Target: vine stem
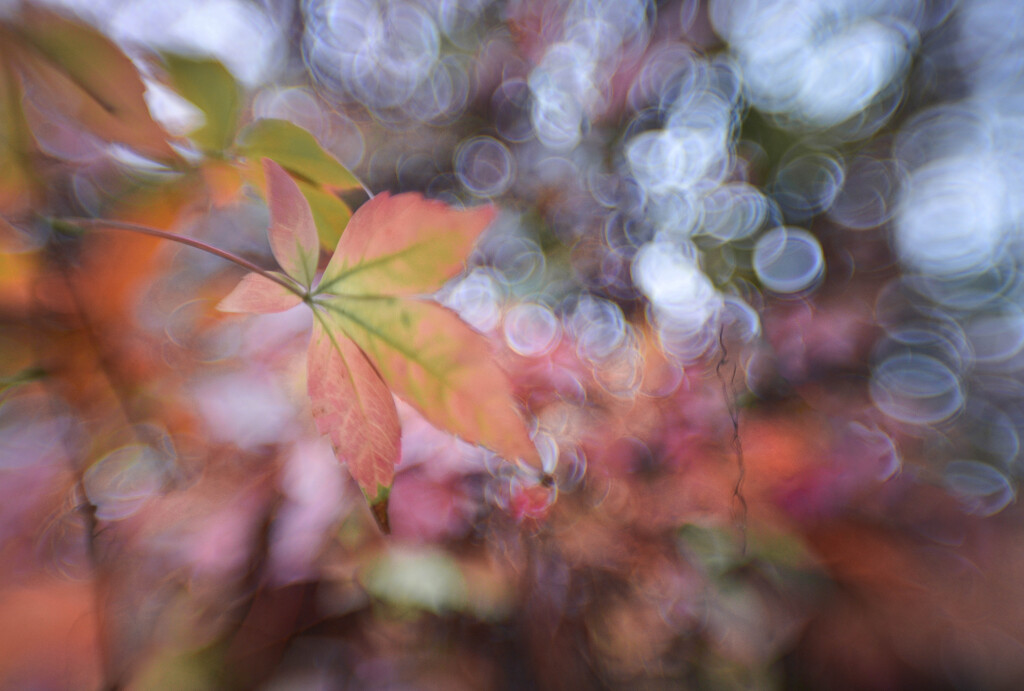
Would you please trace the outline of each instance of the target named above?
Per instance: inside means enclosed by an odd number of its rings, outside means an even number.
[[[728,384],[721,371],[722,367],[728,362],[727,355],[728,353],[724,338],[724,325],[719,330],[719,343],[721,350],[721,357],[715,369],[716,374],[722,385],[723,398],[733,426],[733,433],[732,444],[736,459],[738,470],[738,476],[733,491],[733,498],[739,501],[740,510],[737,520],[741,536],[741,554],[745,556],[747,549],[747,530],[748,508],[747,502],[743,492],[743,485],[746,473],[742,442],[739,431],[739,409],[737,403],[735,391],[736,363],[732,363],[732,372]]]
[[[244,268],[280,285],[304,299],[307,295],[301,288],[245,259],[234,254],[193,238],[134,223],[105,219],[98,219],[78,217],[61,217],[54,220],[85,228],[120,230],[160,238],[195,248],[224,259]]]

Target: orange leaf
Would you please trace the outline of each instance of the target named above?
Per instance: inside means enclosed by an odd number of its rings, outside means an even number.
[[[335,333],[316,310],[308,357],[308,391],[317,427],[321,434],[328,435],[338,457],[347,463],[349,470],[370,502],[382,527],[387,531],[386,504],[400,450],[400,426],[397,411],[390,391],[365,356],[353,342]],[[381,504],[381,512],[375,509]]]
[[[208,159],[202,163],[201,172],[209,192],[211,201],[215,207],[222,207],[227,206],[234,202],[238,197],[242,187],[242,177],[237,169],[223,161],[215,159]]]
[[[486,339],[467,325],[454,313],[435,303],[412,299],[388,298],[349,298],[332,296],[315,302],[325,313],[325,321],[351,338],[366,354],[394,392],[417,409],[432,424],[469,442],[486,446],[509,460],[522,459],[537,467],[541,465],[538,454],[516,409],[510,382],[498,365]]]
[[[477,238],[493,219],[495,214],[493,207],[483,206],[465,210],[453,208],[440,201],[428,200],[415,192],[392,196],[382,192],[359,208],[350,221],[322,278],[318,291],[338,295],[413,295],[433,292],[460,271]]]
[[[217,309],[226,312],[237,312],[263,314],[283,311],[298,305],[302,300],[300,296],[293,292],[257,273],[250,273],[245,276],[232,292],[218,303]]]
[[[1,32],[0,40],[9,40],[19,46],[18,60],[37,84],[44,87],[50,104],[63,111],[79,124],[105,140],[125,144],[143,154],[162,161],[177,162],[181,159],[166,142],[166,134],[152,118],[144,99],[145,87],[133,63],[111,40],[90,26],[38,7],[24,7],[18,22]]]

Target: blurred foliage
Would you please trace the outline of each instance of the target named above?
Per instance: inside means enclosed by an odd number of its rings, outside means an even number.
[[[0,4],[0,688],[304,689],[1019,688],[1024,678],[1020,455],[1024,288],[1018,279],[1022,198],[1020,9],[997,0],[869,2],[460,0],[376,3],[351,0],[91,3],[59,1]],[[214,310],[240,276],[221,258],[151,237],[105,231],[61,232],[66,218],[109,219],[174,232],[267,267],[273,264],[260,156],[276,158],[310,202],[325,260],[369,191],[416,191],[453,205],[493,202],[500,211],[459,277],[433,296],[484,335],[530,414],[543,477],[441,432],[399,400],[403,453],[391,495],[393,536],[385,537],[312,421],[304,366],[310,317],[297,310],[240,319]]]

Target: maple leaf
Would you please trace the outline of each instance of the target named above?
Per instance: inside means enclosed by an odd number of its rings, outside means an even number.
[[[44,103],[63,112],[79,125],[106,141],[121,143],[152,159],[175,165],[181,162],[181,158],[168,143],[166,133],[152,118],[144,97],[145,86],[131,59],[110,39],[89,25],[35,5],[24,5],[13,13],[13,19],[0,20],[0,61],[15,63],[32,86],[33,92]]]
[[[222,311],[262,313],[281,311],[305,301],[313,311],[314,321],[308,354],[308,392],[317,429],[329,437],[338,459],[346,464],[368,500],[381,527],[388,531],[387,504],[400,452],[400,426],[392,392],[411,404],[432,424],[467,441],[487,447],[508,459],[520,459],[540,468],[540,459],[516,408],[510,382],[495,361],[487,341],[451,311],[425,297],[462,270],[465,257],[495,214],[491,206],[460,210],[414,193],[378,195],[355,211],[319,283],[315,283],[319,247],[312,213],[296,182],[273,160],[263,159],[271,217],[269,235],[272,252],[285,273],[279,283],[259,274],[248,274],[218,306]]]

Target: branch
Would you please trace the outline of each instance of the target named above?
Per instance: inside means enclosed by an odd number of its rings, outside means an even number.
[[[305,299],[307,294],[298,286],[276,275],[241,257],[193,238],[133,223],[106,219],[97,219],[74,217],[60,217],[52,221],[85,228],[98,229],[121,230],[159,238],[196,248],[234,263],[278,284]]]

